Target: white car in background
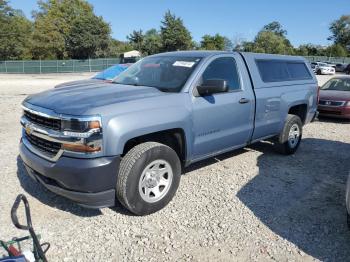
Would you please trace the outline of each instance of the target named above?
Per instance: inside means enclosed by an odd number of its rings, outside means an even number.
[[[334,75],[335,73],[335,68],[326,63],[318,62],[314,62],[310,64],[314,67],[313,68],[314,72],[319,75]]]

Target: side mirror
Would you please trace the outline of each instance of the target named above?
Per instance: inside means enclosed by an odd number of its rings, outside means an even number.
[[[217,93],[227,92],[228,90],[228,85],[226,80],[218,79],[210,79],[205,81],[199,86],[197,86],[197,91],[200,96],[206,96],[211,95]]]

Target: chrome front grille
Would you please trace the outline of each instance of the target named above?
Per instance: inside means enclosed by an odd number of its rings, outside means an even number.
[[[25,134],[26,138],[31,144],[33,146],[37,149],[45,153],[47,153],[53,156],[57,155],[57,154],[61,148],[61,144],[59,143],[49,141],[30,134]]]
[[[22,138],[22,143],[33,153],[47,160],[54,162],[58,160],[63,154],[72,155],[82,157],[100,153],[102,146],[102,129],[100,116],[88,116],[78,117],[58,114],[51,110],[35,106],[31,107],[22,105],[24,111],[20,121],[23,127]],[[95,127],[91,128],[84,132],[67,130],[67,127],[60,125],[64,122],[71,123],[75,121],[88,122],[99,121],[99,128]],[[83,151],[75,150],[75,148],[80,148],[85,148],[86,146],[99,149],[95,151]]]
[[[24,110],[24,116],[31,122],[38,125],[49,129],[56,130],[61,130],[61,120],[57,118],[43,116],[26,110]]]
[[[320,100],[319,103],[320,105],[327,106],[333,106],[337,107],[342,106],[345,104],[345,101],[340,101],[324,100]]]

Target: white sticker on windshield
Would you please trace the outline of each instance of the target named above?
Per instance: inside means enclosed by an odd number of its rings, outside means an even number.
[[[191,68],[195,63],[196,62],[182,61],[175,61],[173,64],[173,66],[186,67]]]

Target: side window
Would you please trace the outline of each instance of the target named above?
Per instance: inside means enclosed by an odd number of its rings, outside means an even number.
[[[304,63],[290,62],[288,63],[287,64],[288,70],[290,74],[290,77],[294,80],[310,79],[311,77],[310,73],[305,64]]]
[[[257,64],[261,77],[264,82],[273,82],[284,81],[288,81],[289,77],[289,74],[286,65],[286,63],[282,61],[263,60],[259,60],[258,59]]]
[[[261,77],[264,82],[273,82],[294,81],[307,79],[311,79],[312,77],[309,71],[304,62],[293,61],[275,60],[258,60],[256,61],[259,71]]]
[[[211,62],[205,70],[202,75],[202,82],[208,80],[215,79],[219,79],[226,80],[228,84],[229,90],[236,90],[240,89],[240,83],[235,60],[231,57],[223,57],[215,59]]]

